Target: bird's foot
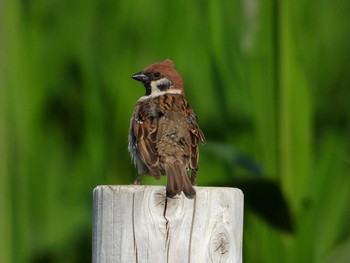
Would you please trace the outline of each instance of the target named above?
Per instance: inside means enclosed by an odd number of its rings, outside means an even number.
[[[140,185],[141,184],[141,180],[143,176],[144,175],[140,175],[134,180],[133,185]]]

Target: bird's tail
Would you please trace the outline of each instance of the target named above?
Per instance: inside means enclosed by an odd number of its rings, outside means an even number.
[[[181,195],[182,190],[188,198],[192,198],[195,196],[196,192],[191,183],[186,171],[185,166],[181,165],[179,161],[175,161],[174,163],[166,164],[164,168],[167,176],[167,184],[166,188],[167,196],[169,197],[173,197],[177,194]]]

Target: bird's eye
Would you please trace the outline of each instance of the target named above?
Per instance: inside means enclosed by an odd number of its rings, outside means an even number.
[[[157,78],[158,77],[160,76],[160,73],[158,72],[156,72],[152,75]]]

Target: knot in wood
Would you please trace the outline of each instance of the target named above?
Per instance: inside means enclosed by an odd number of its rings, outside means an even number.
[[[227,254],[225,253],[229,252],[229,240],[226,234],[224,233],[219,233],[214,243],[216,247],[215,252],[222,254]]]
[[[212,233],[213,235],[211,239],[210,251],[210,255],[212,260],[212,262],[231,262],[229,261],[232,257],[233,252],[231,247],[232,245],[230,241],[230,238],[228,234],[224,232],[226,230],[220,229],[222,230],[215,233]]]

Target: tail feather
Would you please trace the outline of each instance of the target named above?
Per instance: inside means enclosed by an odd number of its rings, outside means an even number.
[[[186,170],[183,165],[179,164],[181,163],[177,161],[176,162],[169,164],[168,163],[165,167],[165,171],[167,176],[167,184],[166,189],[168,198],[169,197],[173,197],[177,194],[181,195],[182,190],[188,198],[193,198],[196,193],[195,189],[194,189],[188,176]]]

